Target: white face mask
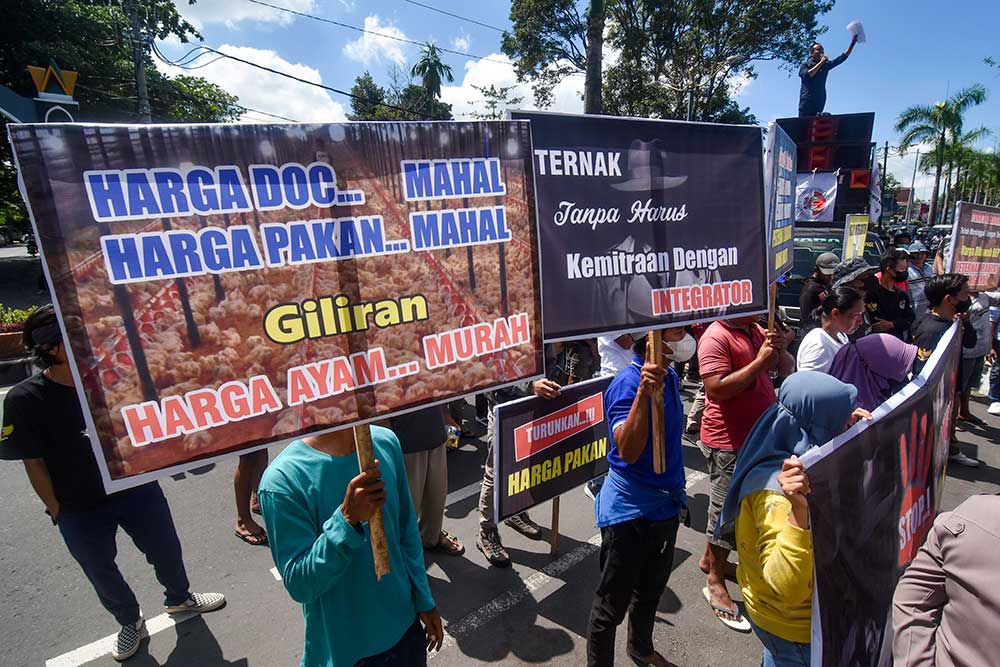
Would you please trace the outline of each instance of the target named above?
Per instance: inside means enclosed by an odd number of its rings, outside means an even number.
[[[693,336],[686,332],[684,336],[680,341],[663,341],[664,345],[669,347],[674,352],[670,353],[664,352],[664,357],[672,361],[682,363],[686,362],[692,358],[696,352],[697,344]]]

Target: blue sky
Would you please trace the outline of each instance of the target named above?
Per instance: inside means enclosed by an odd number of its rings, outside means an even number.
[[[899,137],[892,128],[898,112],[909,105],[931,103],[971,83],[982,82],[992,93],[987,103],[968,113],[967,128],[984,125],[995,133],[981,145],[991,147],[1000,141],[1000,70],[982,63],[988,54],[1000,59],[1000,3],[995,0],[961,0],[953,4],[916,0],[840,0],[821,22],[830,29],[820,38],[831,58],[850,43],[846,26],[852,19],[863,19],[869,41],[857,46],[851,58],[829,76],[827,110],[833,113],[875,111],[875,141],[896,146]],[[393,66],[407,67],[417,59],[418,47],[398,41],[369,35],[262,7],[245,0],[201,0],[193,7],[185,0],[174,0],[182,14],[199,27],[207,45],[333,87],[349,90],[356,76],[368,69],[379,82],[386,82]],[[467,114],[478,95],[472,85],[514,85],[513,71],[500,51],[500,32],[444,15],[401,0],[267,0],[278,5],[418,42],[429,40],[470,56],[444,55],[457,80],[442,92],[459,118]],[[342,121],[350,103],[345,97],[267,74],[233,61],[222,60],[195,71],[238,95],[243,105],[303,121]],[[761,123],[796,114],[798,79],[774,63],[757,63],[758,77],[740,90],[738,102],[749,107]],[[419,0],[426,4],[503,29],[509,27],[509,3],[499,1]],[[572,77],[557,88],[554,109],[581,111],[582,77]],[[889,170],[908,185],[915,160],[912,155],[889,158]],[[169,42],[160,46],[169,57],[180,57],[189,47]],[[917,174],[918,196],[928,197],[931,177]],[[530,90],[524,85],[525,107],[531,107]],[[247,113],[246,120],[265,120]]]

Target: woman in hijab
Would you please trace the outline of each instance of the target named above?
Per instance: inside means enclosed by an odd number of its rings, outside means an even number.
[[[835,356],[829,370],[830,375],[856,388],[858,393],[856,406],[873,412],[880,405],[892,394],[899,383],[905,380],[912,368],[917,352],[917,346],[903,342],[891,334],[871,334],[842,347]]]
[[[856,389],[824,373],[807,371],[792,374],[782,384],[777,403],[761,416],[742,447],[717,530],[721,534],[734,532],[740,561],[737,576],[753,630],[765,647],[761,667],[809,667],[813,569],[813,561],[808,507],[805,495],[809,493],[809,481],[799,457],[813,447],[821,445],[845,430],[859,419],[872,417],[867,411],[855,409]]]

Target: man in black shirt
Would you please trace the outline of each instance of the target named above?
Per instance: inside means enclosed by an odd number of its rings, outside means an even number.
[[[811,328],[813,322],[811,315],[816,309],[820,307],[829,291],[833,275],[840,260],[834,253],[826,252],[818,256],[813,274],[804,281],[802,290],[800,294],[800,318],[803,330]]]
[[[170,511],[159,485],[154,482],[110,495],[106,494],[63,345],[59,325],[51,305],[34,311],[25,322],[22,341],[45,370],[13,386],[4,399],[0,460],[22,460],[30,482],[62,536],[72,556],[80,564],[103,605],[121,625],[111,656],[122,661],[137,652],[144,623],[137,600],[115,563],[117,528],[123,528],[154,568],[158,581],[165,587],[165,608],[168,613],[213,611],[225,603],[224,595],[191,593]]]
[[[977,337],[975,329],[968,321],[968,312],[972,302],[969,290],[967,275],[953,273],[947,273],[930,278],[925,288],[930,312],[915,326],[913,339],[918,348],[914,369],[914,374],[919,373],[932,354],[939,341],[956,320],[962,322],[962,347],[967,348],[976,347]],[[979,467],[979,461],[964,454],[954,442],[954,419],[948,460],[967,467]]]
[[[867,312],[871,320],[871,333],[889,333],[904,341],[910,340],[910,329],[915,319],[915,315],[910,302],[909,294],[896,286],[897,282],[905,280],[908,275],[908,254],[900,249],[886,252],[881,258],[880,263],[881,273],[876,284],[867,291],[865,300]]]
[[[815,42],[810,49],[810,57],[800,68],[799,74],[801,81],[799,109],[799,117],[816,116],[824,111],[826,100],[826,82],[829,71],[842,63],[848,58],[857,42],[857,36],[854,36],[847,50],[832,61],[825,56],[823,46]]]

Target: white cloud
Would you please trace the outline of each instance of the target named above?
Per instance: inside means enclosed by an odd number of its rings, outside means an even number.
[[[407,38],[405,34],[394,25],[381,23],[381,19],[376,15],[366,16],[364,22],[364,29],[368,31],[356,40],[348,43],[343,48],[343,54],[350,59],[369,65],[382,61],[392,62],[401,66],[406,64],[406,57],[404,51],[406,45],[398,40]],[[381,33],[376,35],[371,33]]]
[[[456,37],[452,40],[452,49],[464,53],[469,53],[471,39],[468,35],[463,33],[463,34]]]
[[[222,58],[205,67],[192,72],[161,64],[160,68],[171,76],[183,73],[197,74],[237,96],[241,105],[305,122],[341,122],[346,120],[345,108],[341,103],[333,100],[327,91],[246,65],[226,58]],[[219,51],[317,83],[322,83],[322,77],[318,70],[306,65],[288,62],[274,51],[229,45],[219,47]],[[240,121],[247,122],[265,122],[258,114],[248,114]],[[206,62],[215,56],[211,54],[202,58]]]
[[[442,86],[441,101],[451,104],[454,117],[460,119],[472,117],[472,111],[477,109],[482,96],[473,86],[487,87],[493,83],[497,88],[515,86],[509,96],[525,98],[516,108],[525,109],[538,109],[534,104],[530,84],[517,82],[513,67],[507,63],[512,62],[506,55],[494,53],[486,56],[489,60],[483,59],[466,62],[465,73],[460,85]],[[584,82],[584,76],[568,76],[553,89],[553,103],[548,110],[565,112],[582,113],[583,107],[582,97]]]
[[[181,16],[199,28],[211,23],[221,23],[230,28],[235,28],[240,23],[246,21],[252,22],[273,23],[283,26],[291,24],[297,17],[292,14],[242,0],[201,0],[192,5],[186,0],[174,0],[174,4]],[[316,0],[281,0],[274,3],[292,10],[309,13],[316,9]]]

